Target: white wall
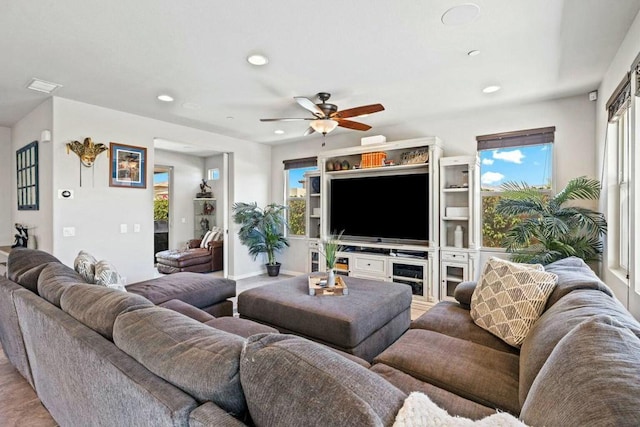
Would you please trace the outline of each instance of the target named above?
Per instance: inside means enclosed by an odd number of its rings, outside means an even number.
[[[17,211],[16,173],[11,173],[11,194],[12,218],[11,223],[20,223],[30,228],[30,238],[36,238],[38,248],[52,253],[53,245],[53,219],[51,215],[52,210],[53,196],[52,178],[53,174],[53,160],[52,156],[53,148],[51,143],[38,143],[39,173],[39,211]],[[53,130],[53,105],[52,98],[48,98],[31,112],[12,127],[12,144],[13,152],[11,156],[11,171],[16,171],[15,151],[32,142],[40,139],[41,131],[45,129]]]
[[[629,71],[633,61],[640,52],[640,12],[636,17],[625,38],[618,50],[606,73],[598,90],[599,95],[596,118],[596,127],[597,145],[596,152],[598,165],[603,164],[603,160],[608,161],[609,157],[604,158],[605,136],[607,129],[607,120],[606,103],[624,76]],[[640,318],[640,303],[638,294],[629,290],[637,288],[640,278],[635,276],[633,270],[631,279],[632,287],[628,288],[625,278],[615,271],[615,266],[608,264],[609,252],[608,248],[605,244],[604,266],[602,273],[602,278],[614,291],[618,299],[626,305],[636,318]],[[631,265],[637,265],[639,247],[636,242],[640,225],[636,220],[631,229],[632,234],[635,238],[631,238]],[[615,180],[607,179],[603,188],[603,193],[601,199],[600,209],[605,212],[610,197],[614,197],[610,189],[616,186]],[[630,191],[636,202],[632,210],[632,217],[638,217],[640,198],[636,195],[638,190],[634,185],[633,177]],[[639,165],[640,150],[636,148],[639,142],[636,138],[634,147],[635,153],[635,166]],[[615,177],[615,171],[608,168],[605,172],[605,176]],[[636,175],[635,182],[638,182],[638,172],[632,167],[632,177]],[[614,147],[609,146],[607,151],[610,155]],[[635,109],[640,108],[636,101]]]
[[[556,127],[554,155],[554,174],[556,188],[561,189],[572,178],[583,175],[599,178],[595,165],[595,103],[588,100],[587,94],[562,99],[475,111],[448,117],[410,122],[408,128],[414,129],[415,133],[400,132],[396,127],[374,129],[377,133],[385,135],[388,141],[393,141],[433,135],[441,138],[444,146],[444,156],[471,155],[476,153],[476,136],[509,131],[552,126]],[[276,197],[283,198],[283,171],[282,160],[316,155],[321,150],[322,137],[313,136],[303,142],[276,146],[273,150],[272,166],[273,170],[272,191]],[[292,241],[292,249],[285,255],[283,268],[289,270],[306,271],[306,257],[300,256],[307,253],[307,242],[303,239]],[[326,138],[326,149],[333,149],[359,145],[361,136],[358,132],[354,131]],[[492,253],[488,252],[481,257],[481,262]]]
[[[0,127],[0,246],[9,245],[13,244],[15,230],[11,219],[12,211],[11,204],[12,200],[11,196],[13,188],[11,185],[13,172],[11,159],[15,156],[11,140],[11,128]]]
[[[204,176],[204,159],[200,157],[156,149],[154,160],[155,164],[173,167],[171,179],[169,225],[171,231],[170,236],[169,249],[175,249],[184,248],[189,240],[194,238],[194,206],[193,199],[200,190],[199,185]],[[181,222],[184,217],[185,223]]]
[[[234,153],[235,163],[231,179],[235,197],[239,200],[257,200],[262,203],[269,198],[270,162],[270,148],[265,145],[231,138],[208,132],[56,97],[54,101],[54,141],[50,145],[55,166],[53,189],[68,188],[76,191],[74,200],[53,200],[53,253],[67,265],[71,265],[79,250],[86,249],[97,257],[110,260],[127,279],[129,283],[153,277],[153,187],[152,182],[154,158],[153,139],[157,137],[174,141],[185,141],[193,145]],[[79,187],[79,166],[75,154],[66,154],[65,143],[72,140],[80,140],[91,136],[96,143],[114,142],[147,148],[147,189],[136,189],[109,187],[108,155],[104,153],[99,156],[93,170],[83,170],[83,186]],[[241,276],[260,269],[259,263],[253,263],[235,237],[230,243],[230,274]],[[62,237],[62,227],[75,226],[76,237]],[[120,224],[128,224],[129,234],[120,234]],[[141,224],[141,233],[133,233],[133,224]]]

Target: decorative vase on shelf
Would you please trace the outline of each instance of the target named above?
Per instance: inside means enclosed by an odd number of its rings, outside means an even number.
[[[461,226],[457,225],[454,232],[454,247],[458,248],[462,248],[463,246],[463,231]]]
[[[329,288],[335,287],[335,272],[332,268],[328,270],[327,279],[327,287],[331,287]]]

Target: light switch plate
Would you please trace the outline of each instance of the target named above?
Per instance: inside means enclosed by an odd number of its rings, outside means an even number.
[[[71,237],[75,236],[75,227],[63,227],[63,237]]]
[[[128,228],[127,224],[120,224],[120,232],[122,233],[126,233],[128,232]]]

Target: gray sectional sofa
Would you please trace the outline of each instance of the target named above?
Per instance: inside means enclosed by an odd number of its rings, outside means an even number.
[[[510,412],[531,426],[640,425],[640,325],[612,296],[610,291],[581,260],[570,258],[546,267],[559,276],[558,286],[520,349],[514,348],[476,326],[470,318],[468,306],[474,283],[461,284],[457,296],[460,302],[442,302],[411,323],[411,328],[370,363],[292,335],[281,334],[244,319],[214,317],[185,301],[168,300],[158,305],[141,295],[83,283],[72,269],[61,264],[49,254],[28,249],[11,252],[8,268],[9,277],[0,279],[0,340],[9,360],[31,384],[47,409],[61,426],[241,426],[391,426],[409,393],[420,390],[451,414],[478,419],[499,411]]]

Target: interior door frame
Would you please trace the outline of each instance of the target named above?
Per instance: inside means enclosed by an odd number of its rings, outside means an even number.
[[[174,171],[174,167],[169,165],[159,164],[154,164],[154,176],[157,169],[161,170],[168,173],[168,199],[169,203],[168,210],[169,211],[168,218],[168,248],[172,248],[172,243],[174,239],[173,232],[174,228],[173,223],[174,219],[173,206],[172,200],[173,196],[174,182],[173,184]]]

